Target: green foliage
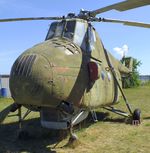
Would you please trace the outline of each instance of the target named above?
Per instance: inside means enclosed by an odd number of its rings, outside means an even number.
[[[123,78],[123,87],[126,88],[136,87],[140,85],[140,81],[139,76],[138,67],[142,64],[141,61],[136,60],[138,59],[133,58],[133,62],[132,73],[128,76],[130,77],[127,77]]]

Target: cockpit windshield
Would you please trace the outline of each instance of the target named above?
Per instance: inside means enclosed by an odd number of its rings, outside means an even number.
[[[85,48],[86,46],[86,39],[85,39],[87,31],[87,24],[84,22],[82,22],[74,20],[68,21],[64,20],[60,22],[53,22],[51,25],[47,35],[46,40],[51,39],[55,37],[63,37],[68,39],[72,41],[76,44],[80,46],[81,48]]]

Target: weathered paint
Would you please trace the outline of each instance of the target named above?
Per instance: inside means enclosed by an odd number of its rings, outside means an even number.
[[[105,56],[104,49],[103,45],[97,33],[95,31],[95,42],[91,52],[87,52],[86,50],[80,50],[82,49],[69,40],[61,37],[54,38],[41,43],[31,48],[26,51],[17,59],[12,68],[10,80],[10,88],[14,99],[17,103],[25,105],[31,105],[43,107],[49,107],[56,108],[60,102],[65,101],[73,103],[75,107],[76,106],[90,109],[97,107],[101,107],[105,105],[111,105],[118,101],[120,96],[120,93],[109,68],[107,60]],[[129,69],[128,69],[117,60],[108,52],[111,63],[114,67],[116,74],[116,76],[121,86],[121,73],[129,73]],[[99,79],[95,81],[91,82],[89,78],[88,65],[89,61],[92,61],[98,64]]]

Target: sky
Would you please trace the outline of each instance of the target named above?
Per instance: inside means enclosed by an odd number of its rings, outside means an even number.
[[[128,26],[124,26],[120,24],[106,23],[93,23],[93,25],[96,29],[99,34],[101,39],[103,42],[106,49],[114,55],[117,59],[121,59],[121,57],[124,53],[128,56],[131,56],[141,61],[142,64],[139,69],[140,74],[145,75],[150,75],[150,29],[144,28],[134,27]],[[45,39],[51,21],[25,21],[21,22],[14,22],[0,23],[0,74],[9,74],[13,63],[18,56],[24,51],[29,48],[41,42]],[[0,19],[7,18],[33,17],[61,16],[66,15],[71,12],[78,14],[81,9],[90,10],[95,10],[99,8],[119,2],[122,0],[76,0],[72,1],[66,0],[0,0]],[[103,13],[97,16],[107,18],[127,20],[133,21],[150,23],[150,5],[148,6],[142,7],[134,9],[128,11],[120,12],[114,10]]]

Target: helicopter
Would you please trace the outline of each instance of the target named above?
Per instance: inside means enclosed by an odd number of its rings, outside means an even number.
[[[101,22],[120,23],[129,26],[134,26],[146,28],[150,28],[150,24],[146,23],[137,22],[103,18],[97,17],[100,14],[112,10],[125,11],[139,7],[150,5],[150,0],[128,0],[121,2],[91,11],[81,9],[78,15],[70,12],[67,16],[57,17],[41,17],[0,19],[0,22],[30,21],[35,20],[55,20],[51,24],[44,42],[40,43],[25,51],[17,58],[12,67],[10,75],[10,89],[12,97],[15,102],[0,112],[0,124],[7,117],[10,112],[18,111],[19,128],[22,129],[22,122],[32,111],[36,111],[40,113],[41,125],[46,128],[53,129],[57,129],[70,130],[70,139],[77,139],[72,130],[74,126],[86,119],[89,113],[91,113],[94,121],[97,121],[97,117],[94,109],[99,108],[103,108],[107,110],[126,117],[132,117],[133,121],[132,124],[140,124],[140,110],[138,109],[132,110],[128,101],[122,89],[122,76],[127,77],[132,71],[132,58],[124,58],[124,63],[122,63],[106,50],[98,34],[92,24],[92,22]],[[114,108],[113,106],[119,102],[122,95],[129,113]],[[22,107],[27,107],[27,112],[22,116]]]

